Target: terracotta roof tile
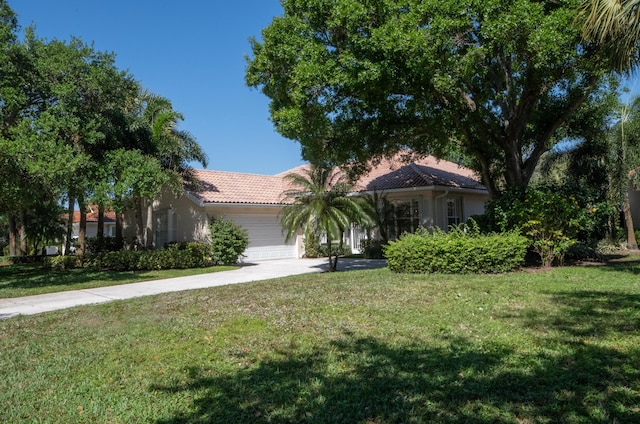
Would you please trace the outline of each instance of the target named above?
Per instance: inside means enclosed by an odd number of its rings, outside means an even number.
[[[282,194],[285,189],[285,185],[283,177],[210,170],[195,170],[195,177],[201,181],[202,185],[199,191],[192,191],[191,193],[204,203],[232,203],[255,204],[283,204]]]
[[[368,173],[362,175],[354,185],[356,191],[379,191],[408,188],[441,186],[445,187],[484,190],[483,186],[479,183],[477,175],[471,170],[450,162],[436,159],[430,156],[408,162],[398,155],[372,164]],[[282,194],[288,188],[284,177],[291,173],[300,173],[310,165],[302,165],[273,176],[210,170],[196,170],[195,175],[202,183],[199,191],[191,190],[191,194],[204,203],[226,203],[274,205],[287,203]]]
[[[98,211],[97,206],[93,206],[88,208],[86,216],[86,222],[98,222]],[[106,211],[104,214],[104,223],[115,223],[115,212],[111,211]],[[80,210],[74,210],[73,219],[73,223],[80,223]],[[66,219],[68,212],[62,215]]]

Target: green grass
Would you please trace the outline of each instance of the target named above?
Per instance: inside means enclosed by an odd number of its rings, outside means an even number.
[[[640,423],[640,262],[633,261],[609,266],[574,267],[488,276],[398,275],[385,270],[327,273],[134,299],[0,321],[0,422],[87,423],[494,423]]]
[[[41,264],[19,264],[21,265],[0,266],[0,298],[10,298],[55,292],[84,289],[161,279],[216,272],[237,269],[237,267],[219,266],[203,268],[162,270],[139,272],[120,272],[98,271],[87,269],[75,269],[58,271],[43,269]]]

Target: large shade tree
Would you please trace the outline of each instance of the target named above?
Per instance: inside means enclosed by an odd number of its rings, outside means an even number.
[[[301,143],[304,157],[310,160],[329,159],[339,163],[365,164],[366,160],[405,148],[442,157],[461,151],[468,158],[493,196],[508,188],[528,183],[542,155],[577,127],[573,114],[599,95],[598,90],[610,90],[604,77],[609,62],[600,59],[597,49],[582,39],[580,26],[576,24],[580,1],[475,0],[467,2],[452,0],[365,1],[353,0],[282,0],[284,13],[263,30],[261,41],[253,40],[246,76],[247,85],[261,89],[270,99],[271,116],[278,132]]]
[[[362,204],[357,198],[350,196],[351,186],[347,181],[343,172],[336,168],[328,166],[310,166],[300,173],[287,174],[285,178],[291,187],[283,195],[292,203],[284,207],[281,216],[282,227],[288,240],[301,230],[306,238],[317,240],[322,233],[325,237],[328,251],[329,271],[336,271],[339,252],[332,249],[332,241],[338,241],[342,244],[343,235],[352,223],[368,224],[370,219]]]

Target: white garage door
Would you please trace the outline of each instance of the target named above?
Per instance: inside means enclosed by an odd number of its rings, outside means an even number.
[[[281,228],[281,224],[277,215],[255,214],[248,214],[238,215],[235,214],[226,216],[238,225],[247,230],[249,238],[249,245],[245,253],[244,263],[258,260],[296,258],[295,238],[292,238],[289,242],[285,242],[285,237],[282,233]]]

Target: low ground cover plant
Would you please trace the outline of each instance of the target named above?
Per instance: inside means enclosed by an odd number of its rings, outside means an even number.
[[[413,234],[404,234],[397,240],[391,241],[385,249],[389,269],[395,272],[410,273],[445,273],[458,274],[481,273],[498,273],[511,271],[523,265],[529,243],[527,239],[515,232],[484,234],[480,234],[476,226],[472,225],[468,227],[454,227],[447,233],[437,228],[430,231],[423,229]]]
[[[0,321],[0,422],[113,423],[291,423],[418,423],[635,423],[640,416],[640,375],[636,367],[640,360],[640,286],[637,282],[640,261],[612,265],[553,268],[535,272],[488,275],[399,274],[384,270],[327,273],[141,298]]]

